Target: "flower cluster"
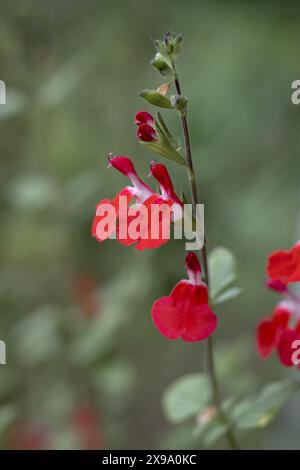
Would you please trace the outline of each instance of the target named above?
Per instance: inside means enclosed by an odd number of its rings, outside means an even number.
[[[269,256],[266,270],[269,278],[266,283],[267,287],[281,295],[282,299],[275,308],[271,317],[266,318],[261,321],[257,328],[257,349],[260,357],[267,358],[275,348],[277,351],[278,357],[281,363],[286,367],[290,367],[296,364],[293,358],[296,348],[299,347],[300,333],[300,298],[291,289],[290,284],[295,283],[300,281],[300,243],[298,242],[288,251],[278,251],[274,252]]]
[[[156,181],[160,192],[153,191],[139,176],[130,158],[126,156],[118,156],[108,155],[109,167],[113,167],[128,178],[132,184],[125,187],[112,199],[103,199],[97,204],[91,232],[98,242],[102,242],[111,237],[115,234],[119,242],[125,246],[134,245],[137,250],[151,249],[160,247],[169,239],[165,232],[169,230],[170,224],[182,218],[183,210],[183,204],[175,192],[172,181],[166,166],[151,160],[150,167],[150,174]],[[217,325],[217,319],[208,305],[208,289],[201,277],[201,266],[195,253],[189,252],[186,257],[186,268],[189,279],[180,281],[171,292],[170,296],[161,298],[155,301],[152,308],[152,317],[154,324],[159,332],[170,340],[180,338],[189,342],[203,340],[213,333]],[[137,138],[143,142],[152,142],[159,140],[154,119],[147,111],[139,111],[134,118],[137,126]],[[159,210],[159,216],[158,223],[153,220],[153,207]],[[130,222],[142,228],[133,234],[130,230]],[[153,237],[153,226],[156,222],[157,226]],[[166,207],[173,210],[162,210]]]

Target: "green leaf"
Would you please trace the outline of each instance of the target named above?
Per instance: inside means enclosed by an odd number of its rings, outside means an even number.
[[[210,398],[210,386],[208,378],[205,374],[196,373],[183,376],[172,383],[167,389],[163,398],[163,405],[164,411],[168,420],[174,423],[178,423],[183,421],[200,413],[204,406],[206,406]]]
[[[221,247],[216,247],[211,251],[209,258],[210,282],[210,288],[211,296],[214,301],[219,293],[220,293],[236,279],[236,271],[235,260],[233,255],[228,249]]]
[[[220,304],[225,302],[241,294],[242,290],[241,288],[237,287],[233,287],[231,288],[230,288],[221,293],[214,299],[214,305]]]
[[[280,409],[294,392],[298,390],[300,386],[296,383],[288,380],[286,381],[274,382],[264,387],[256,397],[244,400],[237,404],[234,408],[231,415],[236,426],[240,428],[259,428],[264,427],[270,423]]]
[[[143,98],[149,103],[155,106],[161,107],[164,108],[171,109],[173,108],[170,99],[156,90],[155,90],[146,89],[141,91],[139,95]]]
[[[207,446],[211,446],[215,444],[220,438],[224,436],[228,429],[228,425],[219,421],[217,418],[206,431],[203,435],[203,443]]]

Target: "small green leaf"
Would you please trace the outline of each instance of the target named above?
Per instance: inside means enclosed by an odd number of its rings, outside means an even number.
[[[220,304],[225,302],[241,294],[242,290],[241,288],[237,287],[233,287],[231,288],[230,288],[221,293],[214,299],[214,305]]]
[[[259,428],[264,427],[270,423],[281,408],[292,394],[299,389],[299,384],[288,380],[286,381],[274,382],[264,387],[256,397],[244,400],[237,404],[234,408],[231,415],[233,420],[237,427],[242,428]]]
[[[146,90],[141,91],[139,95],[143,98],[149,103],[155,106],[171,109],[173,108],[170,99],[156,90],[144,89]]]
[[[217,295],[221,292],[236,279],[236,271],[235,260],[233,255],[228,249],[221,247],[216,247],[211,251],[209,258],[210,279],[211,291],[211,296],[213,300],[216,299]]]
[[[163,407],[167,418],[174,423],[178,423],[187,419],[200,413],[204,406],[206,406],[210,398],[210,385],[206,374],[191,374],[183,376],[172,383],[167,389],[163,398]]]

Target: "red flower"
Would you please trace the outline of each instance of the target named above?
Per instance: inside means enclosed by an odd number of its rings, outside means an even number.
[[[143,250],[149,248],[157,248],[168,241],[170,237],[170,223],[182,218],[182,203],[175,193],[171,179],[165,165],[152,161],[150,165],[150,173],[158,182],[161,191],[161,195],[154,193],[143,203],[143,211],[138,215],[139,223],[141,227],[140,233],[138,237],[133,237],[130,233],[130,223],[135,219],[135,215],[131,216],[127,213],[125,223],[121,218],[117,232],[118,238],[121,243],[127,246],[136,243],[135,248],[138,250]],[[121,226],[123,226],[123,234],[122,239],[120,236]]]
[[[85,450],[95,450],[103,448],[103,438],[102,434],[99,429],[99,422],[96,411],[92,407],[88,405],[81,405],[74,410],[71,417],[71,420],[81,442],[81,448]]]
[[[161,191],[161,195],[154,192],[139,178],[131,161],[128,157],[120,156],[113,157],[109,157],[110,164],[130,179],[132,186],[124,187],[113,200],[105,199],[98,204],[92,226],[92,235],[100,242],[104,241],[111,235],[116,232],[119,242],[127,246],[134,244],[136,249],[141,250],[148,248],[156,248],[165,243],[169,240],[170,224],[182,217],[182,203],[175,193],[168,171],[164,165],[152,162],[150,167],[151,173],[158,181]],[[129,206],[134,197],[137,203],[133,206]]]
[[[281,250],[273,252],[269,257],[266,270],[268,275],[271,279],[280,280],[286,285],[290,283],[296,282],[300,281],[300,240],[288,251]]]
[[[263,319],[259,324],[257,328],[257,347],[259,355],[263,358],[268,357],[271,353],[278,345],[281,333],[287,327],[289,320],[290,316],[292,313],[289,304],[283,302],[276,307],[273,314],[270,318]]]
[[[154,126],[155,126],[155,121],[152,115],[148,113],[145,111],[140,111],[136,114],[135,119],[135,123],[138,127],[136,132],[137,138],[145,142],[152,142],[157,140],[157,133]]]
[[[278,357],[280,361],[284,366],[289,367],[295,365],[293,358],[293,354],[295,351],[295,341],[300,339],[299,305],[299,303],[294,301],[283,301],[277,305],[272,316],[261,321],[257,329],[257,349],[260,357],[267,358],[275,348],[277,351]]]
[[[217,324],[217,318],[208,306],[208,292],[207,287],[201,279],[201,266],[195,253],[188,253],[186,257],[186,268],[189,279],[180,281],[171,292],[170,296],[163,297],[155,301],[152,308],[152,317],[154,324],[160,333],[169,339],[173,340],[181,338],[185,341],[192,342],[203,340],[212,334],[216,328]]]

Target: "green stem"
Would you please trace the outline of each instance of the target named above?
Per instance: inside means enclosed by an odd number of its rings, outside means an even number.
[[[213,339],[211,335],[207,341],[208,368],[214,400],[220,421],[227,426],[226,437],[229,444],[232,449],[239,449],[238,443],[230,426],[230,422],[227,416],[223,410],[216,370],[214,356]],[[196,216],[196,208],[199,201],[196,176],[194,170],[191,147],[187,118],[186,113],[180,115],[184,138],[186,154],[186,159],[188,166],[188,176],[193,208],[195,214]],[[207,241],[204,235],[204,242],[202,250],[202,255],[204,275],[208,290],[209,290],[209,271],[207,251]],[[178,95],[181,95],[181,88],[174,62],[172,64],[174,75],[174,81],[176,89]]]

